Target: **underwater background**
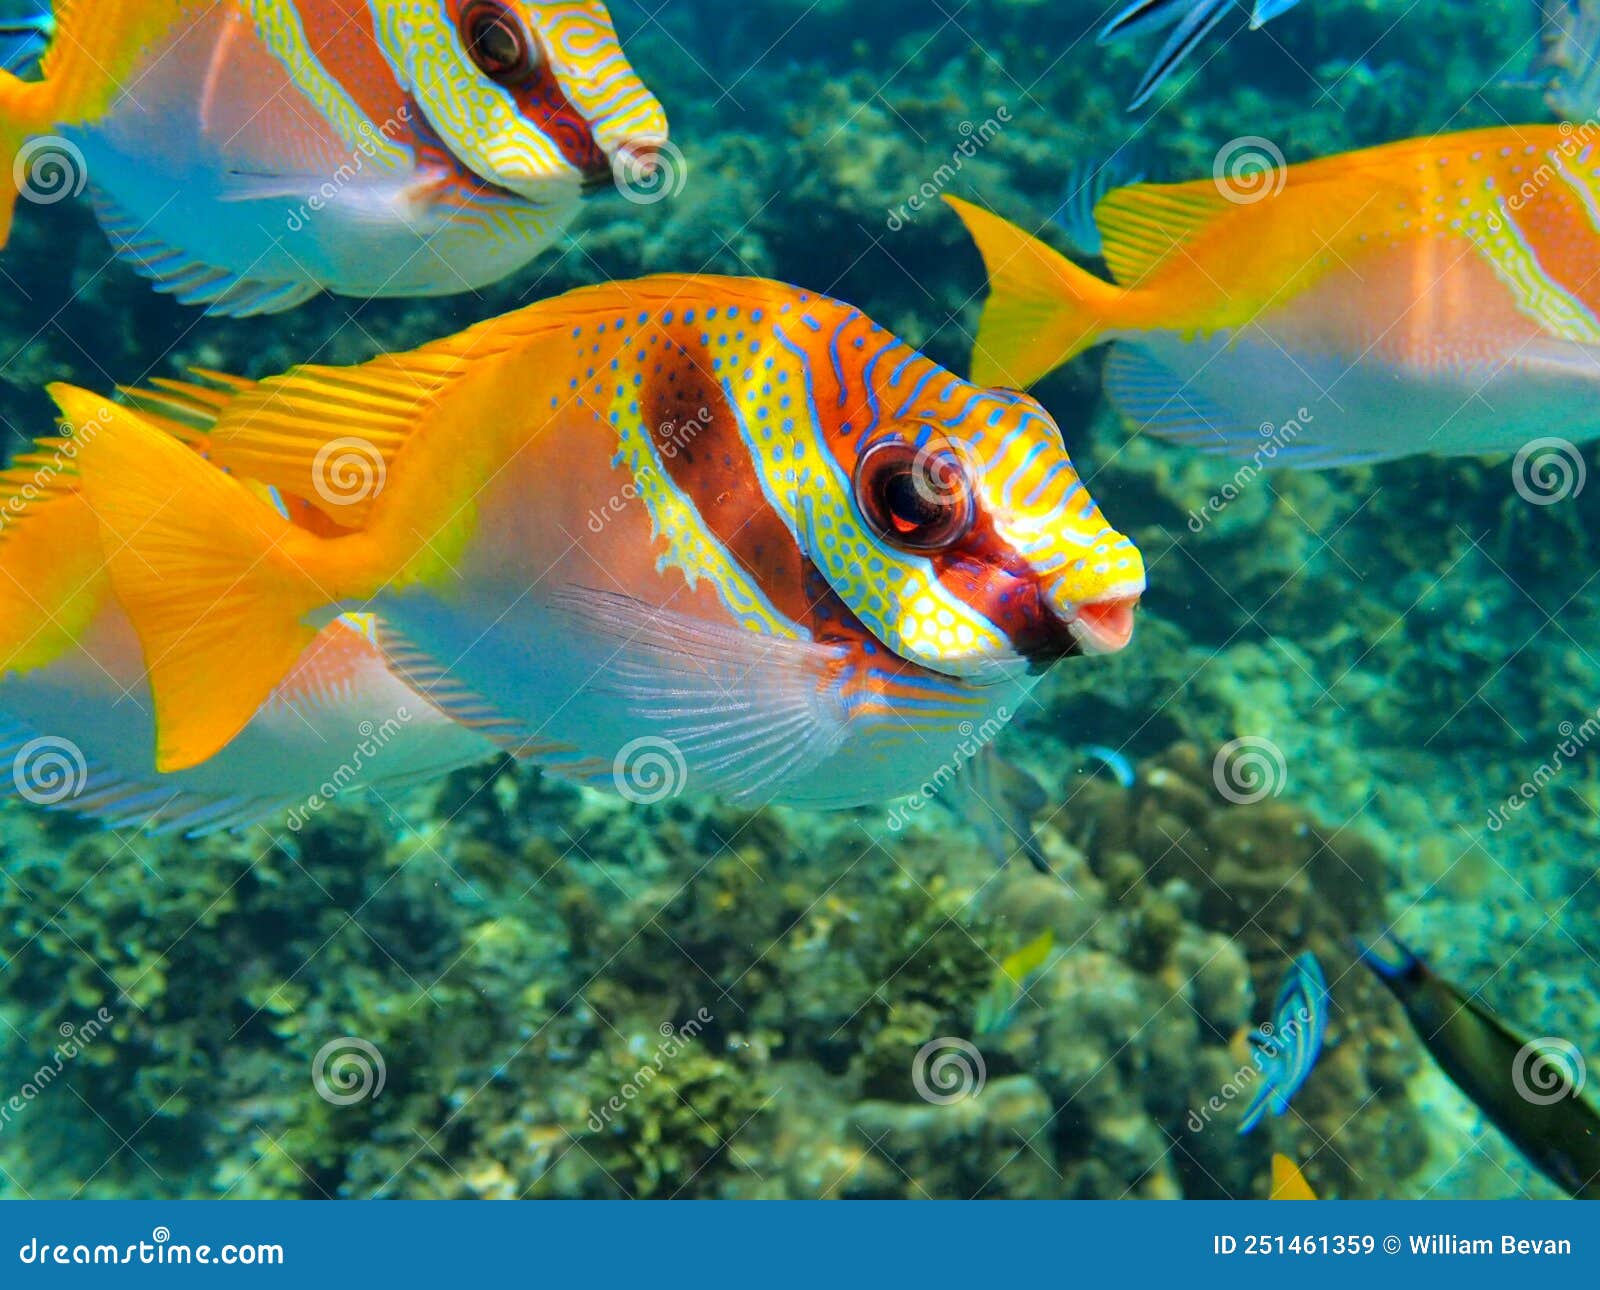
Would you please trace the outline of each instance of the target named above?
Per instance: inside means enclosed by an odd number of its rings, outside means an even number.
[[[1128,435],[1104,407],[1093,353],[1038,387],[1095,496],[1146,554],[1151,580],[1132,648],[1056,668],[997,746],[1047,790],[1033,823],[1054,877],[998,857],[955,810],[753,813],[691,796],[638,806],[500,763],[381,804],[346,800],[285,831],[159,841],[11,806],[0,817],[0,1093],[23,1086],[71,1040],[59,1076],[0,1127],[0,1195],[47,1197],[1238,1197],[1266,1195],[1271,1153],[1287,1154],[1325,1197],[1559,1196],[1438,1071],[1391,997],[1352,957],[1351,936],[1392,924],[1436,969],[1524,1031],[1600,1056],[1600,750],[1582,732],[1600,706],[1594,579],[1600,568],[1600,486],[1537,506],[1513,489],[1510,460],[1421,458],[1369,468],[1235,478],[1236,466]],[[283,318],[219,321],[173,303],[115,264],[84,202],[23,209],[2,269],[0,415],[15,443],[48,428],[47,380],[107,389],[198,365],[258,376],[300,362],[354,363],[599,278],[691,270],[772,276],[841,297],[956,370],[964,370],[985,277],[960,223],[936,202],[906,205],[925,185],[979,199],[1034,229],[1062,205],[1071,166],[1092,165],[1132,140],[1150,179],[1203,177],[1228,142],[1258,135],[1292,161],[1429,132],[1551,116],[1523,75],[1536,52],[1536,6],[1524,1],[1307,0],[1260,31],[1214,40],[1138,115],[1123,111],[1151,48],[1095,45],[1099,0],[610,1],[632,63],[665,104],[686,163],[659,204],[593,201],[559,249],[496,289],[441,301],[317,301]],[[1205,1110],[1250,1064],[1242,1036],[1267,1019],[1287,964],[1304,949],[1320,957],[1331,991],[1326,1049],[1288,1113],[1239,1136],[1241,1102]],[[995,1016],[1002,962],[1049,932],[1051,963]]]

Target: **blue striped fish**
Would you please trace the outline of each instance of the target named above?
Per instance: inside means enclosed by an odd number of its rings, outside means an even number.
[[[1306,1081],[1320,1053],[1326,1029],[1328,993],[1324,974],[1314,954],[1305,951],[1295,959],[1279,990],[1274,1007],[1273,1022],[1250,1035],[1256,1064],[1263,1080],[1246,1111],[1238,1132],[1242,1135],[1253,1130],[1269,1110],[1274,1117],[1284,1115],[1292,1098]]]

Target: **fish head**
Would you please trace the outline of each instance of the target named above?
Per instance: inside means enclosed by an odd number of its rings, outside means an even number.
[[[446,0],[430,6],[406,6],[404,36],[396,40],[416,101],[441,144],[480,179],[532,202],[544,202],[610,187],[619,182],[641,182],[653,175],[669,134],[664,110],[627,61],[607,8],[600,0],[540,3],[535,0]]]
[[[1115,653],[1131,639],[1135,606],[1146,585],[1142,557],[1132,542],[1109,526],[1067,454],[1059,427],[1035,399],[1009,390],[985,390],[944,374],[923,388],[940,392],[905,407],[862,440],[849,467],[853,525],[857,528],[858,572],[838,588],[860,617],[898,654],[939,672],[976,679],[1022,669],[1035,672],[1068,655]]]

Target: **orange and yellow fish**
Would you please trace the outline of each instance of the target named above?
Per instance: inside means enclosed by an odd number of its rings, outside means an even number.
[[[1324,466],[1425,454],[1511,452],[1544,435],[1579,441],[1600,435],[1600,130],[1591,124],[1501,127],[1416,139],[1290,166],[1220,168],[1216,178],[1172,185],[1138,184],[1109,192],[1094,209],[1112,282],[1082,269],[1027,232],[976,206],[949,198],[979,246],[991,278],[973,361],[974,380],[1025,388],[1085,349],[1110,342],[1103,378],[1110,401],[1127,420],[1162,437],[1232,456],[1266,455],[1281,465]]]
[[[36,81],[0,71],[0,242],[8,235],[17,193],[50,203],[92,183],[96,213],[119,257],[165,292],[217,314],[241,316],[289,309],[324,291],[361,297],[439,295],[481,288],[520,268],[547,246],[571,218],[582,195],[622,182],[647,182],[668,139],[665,115],[628,64],[602,0],[60,0],[53,37]]]
[[[773,282],[700,276],[654,278],[581,290],[477,326],[454,338],[352,368],[303,367],[236,393],[205,430],[206,460],[143,411],[64,386],[55,391],[69,422],[99,427],[78,454],[83,490],[98,520],[109,579],[142,644],[155,704],[158,770],[178,773],[225,754],[330,621],[351,610],[374,613],[383,655],[413,687],[462,726],[568,776],[652,800],[684,789],[828,807],[883,801],[915,790],[975,725],[1013,710],[1043,668],[1064,656],[1126,646],[1145,575],[1138,549],[1107,525],[1065,452],[1059,429],[1032,398],[959,380],[845,304]],[[307,500],[319,515],[289,520],[242,479]]]
[[[0,475],[0,756],[10,773],[0,778],[5,791],[35,804],[97,816],[109,826],[197,833],[260,821],[292,830],[324,800],[362,786],[385,792],[497,754],[490,741],[447,718],[394,674],[373,642],[370,622],[339,618],[322,629],[227,749],[200,765],[164,775],[155,768],[155,720],[139,641],[106,575],[96,519],[81,491],[75,458],[103,423],[79,425],[73,438],[43,440]]]

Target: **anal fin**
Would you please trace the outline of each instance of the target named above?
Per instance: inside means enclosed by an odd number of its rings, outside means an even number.
[[[303,281],[252,278],[200,260],[149,233],[99,190],[93,193],[93,209],[118,259],[151,282],[157,291],[171,295],[182,304],[201,306],[212,316],[243,317],[282,312],[295,308],[321,293],[321,286]]]

